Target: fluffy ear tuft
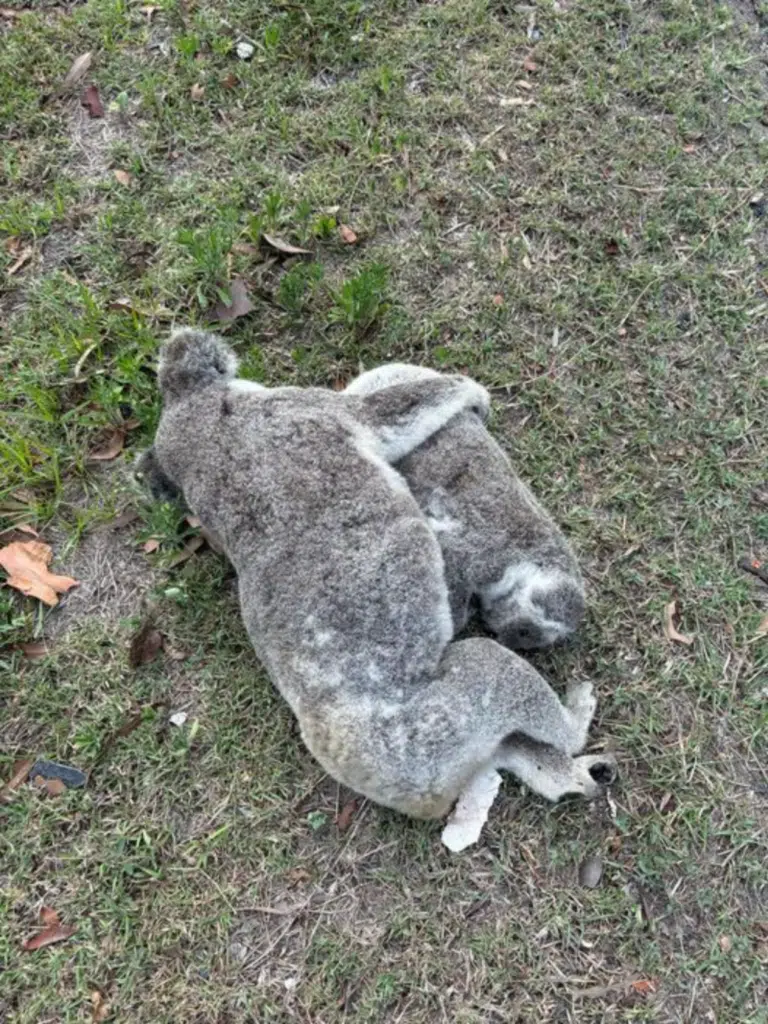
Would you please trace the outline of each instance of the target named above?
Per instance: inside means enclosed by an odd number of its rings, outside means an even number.
[[[236,375],[238,365],[236,356],[227,344],[216,335],[193,329],[183,329],[174,333],[161,350],[158,374],[158,382],[165,402],[177,400],[189,393],[216,383],[224,383]]]

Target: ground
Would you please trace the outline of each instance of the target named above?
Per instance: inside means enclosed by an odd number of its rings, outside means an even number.
[[[768,1022],[768,690],[765,588],[737,563],[768,557],[768,267],[766,254],[767,6],[669,0],[553,0],[525,5],[492,0],[162,0],[6,1],[0,11],[0,302],[4,339],[0,354],[0,506],[4,528],[30,524],[55,548],[55,568],[82,582],[54,611],[1,589],[0,779],[25,755],[53,758],[88,771],[88,786],[52,797],[25,783],[0,808],[0,1018],[20,1024],[108,1019],[152,1024],[273,1022],[750,1022]],[[240,623],[231,571],[208,547],[175,561],[195,530],[173,508],[149,506],[133,485],[129,465],[156,425],[155,356],[172,323],[203,323],[241,277],[255,309],[223,326],[254,380],[338,386],[364,367],[393,357],[471,373],[493,390],[493,430],[574,541],[589,580],[590,614],[575,643],[534,660],[560,690],[577,674],[594,677],[601,700],[590,749],[615,749],[622,777],[604,799],[547,806],[508,779],[480,845],[456,857],[439,845],[440,823],[414,823],[340,792],[302,747],[292,717],[259,668]],[[31,953],[21,949],[45,904],[78,930],[69,940]],[[128,656],[131,635],[150,618],[165,638],[157,659],[134,670]],[[675,600],[690,646],[669,641],[662,628],[665,606]],[[597,854],[604,870],[596,889],[579,884],[579,864]],[[111,462],[88,457],[124,429],[124,450]],[[68,91],[61,87],[74,59],[90,51],[92,64]],[[105,117],[91,118],[79,95],[95,84]],[[18,646],[45,636],[49,653],[32,660]],[[309,249],[309,255],[280,252],[266,235]]]

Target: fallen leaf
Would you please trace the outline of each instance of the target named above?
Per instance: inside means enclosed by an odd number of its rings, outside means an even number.
[[[757,630],[756,635],[761,636],[768,635],[768,615],[766,615],[761,621],[758,626]]]
[[[44,640],[40,640],[21,644],[19,646],[24,656],[32,661],[46,656],[49,652],[49,648]]]
[[[20,531],[36,538],[40,535],[38,533],[31,525],[22,523],[23,524],[18,524],[15,528]]]
[[[357,243],[358,237],[357,235],[348,225],[342,224],[339,227],[339,233],[343,242],[350,245]]]
[[[116,731],[114,735],[115,738],[125,738],[138,728],[143,720],[143,710],[139,709],[125,720]]]
[[[22,11],[6,7],[0,7],[0,17],[9,20],[13,20],[21,16]]]
[[[270,235],[266,233],[262,233],[262,237],[266,243],[278,251],[287,254],[311,254],[310,250],[296,246],[288,242],[277,236]]]
[[[501,783],[501,777],[494,769],[486,769],[475,776],[460,795],[443,831],[441,838],[444,845],[453,852],[459,852],[478,840]]]
[[[68,91],[82,79],[90,68],[92,61],[92,52],[86,52],[75,59],[59,88],[59,93],[63,93]]]
[[[127,509],[121,513],[109,524],[109,527],[113,532],[124,528],[139,519],[139,513],[134,509]]]
[[[205,95],[205,86],[199,83],[195,83],[190,90],[190,97],[193,102],[202,102]]]
[[[292,884],[297,884],[310,881],[312,877],[310,872],[306,869],[302,867],[296,867],[289,870],[286,874],[287,880]]]
[[[533,86],[531,82],[525,79],[517,80],[515,84],[520,88],[529,91],[533,89]]]
[[[189,656],[189,652],[179,649],[171,647],[167,647],[165,650],[169,658],[174,661],[185,661]]]
[[[618,255],[620,251],[619,243],[614,239],[607,239],[603,246],[605,254],[611,256]]]
[[[39,541],[13,542],[0,550],[0,564],[8,574],[7,584],[26,595],[35,597],[52,607],[58,603],[58,593],[65,593],[78,584],[76,580],[70,577],[51,574],[48,568],[53,558],[53,552],[50,546]]]
[[[148,554],[155,552],[160,546],[160,541],[155,538],[149,538],[143,545],[143,551]]]
[[[696,146],[693,144],[687,144],[682,147],[682,151],[687,154],[691,154],[696,152]]]
[[[259,248],[251,243],[243,242],[238,242],[233,245],[231,249],[232,253],[243,255],[255,255],[259,253]]]
[[[109,1002],[100,990],[93,990],[90,997],[91,1003],[91,1019],[98,1024],[107,1020],[110,1013],[110,1006]]]
[[[175,567],[185,562],[197,551],[202,547],[206,540],[201,536],[194,536],[189,539],[182,550],[169,563],[170,567]]]
[[[67,787],[61,779],[57,778],[46,778],[40,775],[36,775],[33,779],[33,783],[40,789],[45,789],[50,796],[58,796],[66,792]]]
[[[538,66],[533,59],[529,57],[525,59],[523,65],[523,69],[531,73],[538,71]]]
[[[133,313],[139,312],[134,306],[129,298],[119,298],[108,303],[107,309],[111,311]]]
[[[0,788],[0,803],[9,803],[13,798],[13,793],[25,782],[34,763],[34,759],[22,759],[15,762],[12,771],[12,775],[8,782]]]
[[[132,179],[132,175],[127,171],[120,169],[115,169],[113,172],[115,179],[122,185],[126,187],[130,186]]]
[[[41,925],[48,927],[60,924],[60,919],[56,910],[47,906],[43,906],[39,913],[39,920]]]
[[[652,993],[656,991],[656,982],[651,979],[638,979],[630,982],[630,987],[636,992],[642,994]]]
[[[492,302],[494,306],[499,307],[503,306],[504,300],[502,294],[497,294],[493,296]]]
[[[229,72],[221,81],[222,87],[231,90],[235,88],[239,85],[239,79],[233,72]]]
[[[533,105],[534,101],[533,99],[525,99],[521,97],[516,96],[512,97],[502,97],[499,102],[499,103],[502,108],[529,106]]]
[[[728,954],[732,948],[732,942],[731,938],[727,935],[721,935],[718,940],[719,947],[724,954]]]
[[[204,540],[208,546],[215,554],[224,555],[225,553],[224,549],[216,536],[208,531],[203,526],[200,530],[200,535]]]
[[[153,661],[163,647],[163,636],[149,620],[141,626],[132,638],[129,651],[129,664],[132,669],[136,669]]]
[[[145,5],[140,7],[139,6],[139,11],[143,14],[147,16],[148,20],[151,20],[156,11],[160,10],[160,7],[156,5]]]
[[[231,321],[249,314],[256,308],[250,298],[245,282],[239,278],[235,278],[230,285],[231,304],[227,304],[222,301],[218,302],[211,312],[209,320],[220,322]]]
[[[115,429],[107,441],[99,448],[91,452],[88,456],[88,462],[106,461],[110,461],[116,458],[122,451],[125,439],[125,430],[123,426]]]
[[[21,253],[12,265],[7,270],[7,276],[13,276],[27,263],[34,253],[33,247],[26,247]]]
[[[579,880],[579,884],[588,888],[597,888],[601,881],[603,870],[602,858],[598,855],[591,855],[584,859],[580,865],[578,874]]]
[[[681,633],[676,629],[675,620],[678,616],[678,612],[677,601],[674,600],[665,606],[664,613],[663,628],[665,636],[668,640],[689,646],[694,643],[694,637],[685,635]]]
[[[73,927],[61,924],[58,915],[49,908],[43,908],[40,915],[41,923],[45,926],[37,934],[23,941],[22,948],[26,951],[34,951],[67,939],[74,935],[77,930]]]
[[[91,118],[100,118],[104,116],[104,108],[101,101],[97,87],[93,83],[84,89],[81,95],[81,105],[87,109]]]
[[[139,418],[135,417],[130,418],[125,420],[122,424],[122,428],[126,431],[131,431],[139,428],[142,422]]]
[[[336,817],[336,821],[337,827],[340,832],[346,831],[350,826],[358,807],[358,801],[355,799],[350,799],[344,806]]]

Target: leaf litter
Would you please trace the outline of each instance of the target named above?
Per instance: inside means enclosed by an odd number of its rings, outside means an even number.
[[[256,308],[250,298],[247,286],[244,280],[236,277],[230,284],[229,289],[231,302],[227,303],[221,300],[215,305],[209,316],[210,321],[223,322],[231,321],[247,315]]]
[[[129,654],[129,665],[134,670],[155,660],[163,646],[164,640],[163,636],[151,621],[144,622],[131,639]]]
[[[679,621],[679,610],[677,601],[673,600],[666,605],[664,611],[663,629],[666,637],[669,641],[679,643],[690,647],[694,642],[694,637],[686,635],[678,631],[676,627],[676,621]]]
[[[22,947],[25,951],[32,952],[52,944],[66,940],[75,934],[77,928],[62,924],[56,911],[48,907],[42,907],[39,917],[42,929],[22,942]]]
[[[50,546],[39,541],[13,542],[0,550],[0,564],[8,574],[7,584],[27,596],[36,597],[51,608],[58,604],[58,594],[66,593],[73,587],[78,585],[78,581],[70,577],[53,574],[48,569],[53,557],[53,552]]]
[[[90,84],[83,90],[80,101],[82,106],[86,108],[91,118],[100,118],[104,117],[104,108],[96,85]]]

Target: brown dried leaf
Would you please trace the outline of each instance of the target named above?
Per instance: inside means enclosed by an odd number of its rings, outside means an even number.
[[[636,979],[630,983],[630,987],[636,992],[640,994],[646,994],[655,992],[657,985],[656,981],[652,979]]]
[[[233,244],[231,252],[240,255],[257,255],[259,251],[258,247],[249,242],[240,242]]]
[[[288,242],[277,236],[270,235],[266,233],[262,233],[262,237],[266,243],[278,251],[287,254],[311,254],[310,250],[296,246]]]
[[[100,118],[104,116],[105,111],[99,95],[98,88],[93,84],[89,84],[83,91],[81,95],[81,105],[87,109],[91,118]]]
[[[689,646],[694,643],[694,637],[685,635],[679,632],[675,625],[675,620],[678,616],[678,612],[677,601],[674,600],[665,606],[664,613],[663,629],[665,635],[668,640]]]
[[[111,461],[119,455],[123,448],[125,437],[125,427],[119,427],[114,430],[108,440],[100,447],[89,454],[88,459],[89,462],[103,461]]]
[[[758,626],[756,634],[758,636],[763,636],[768,635],[768,615],[766,615],[761,621]]]
[[[169,563],[170,567],[175,567],[185,562],[197,551],[202,547],[206,540],[201,536],[194,536],[187,541],[183,549]]]
[[[286,877],[289,882],[294,885],[305,882],[310,881],[312,877],[310,872],[306,869],[302,867],[296,867],[291,869],[286,873]]]
[[[38,775],[33,780],[34,784],[40,789],[44,789],[50,796],[58,796],[66,792],[67,787],[61,779],[55,778],[48,778]]]
[[[529,57],[525,59],[523,65],[523,69],[531,73],[538,71],[538,66],[532,58]]]
[[[58,603],[58,593],[65,593],[79,582],[75,579],[50,573],[48,567],[52,561],[53,553],[51,547],[39,541],[13,542],[0,550],[0,564],[8,574],[7,584],[26,595],[35,597],[52,607]]]
[[[136,669],[153,661],[163,647],[163,636],[150,621],[144,623],[134,635],[131,641],[129,652],[129,664],[132,669]]]
[[[132,175],[127,171],[120,169],[115,169],[113,172],[115,178],[119,183],[125,187],[129,187],[132,181]]]
[[[190,90],[190,97],[193,102],[202,102],[205,96],[205,86],[199,83],[195,83]]]
[[[33,247],[25,247],[16,260],[6,272],[9,277],[13,276],[27,263],[34,253]]]
[[[352,245],[356,243],[358,239],[357,235],[347,224],[341,224],[339,227],[339,233],[342,241],[346,244]]]
[[[239,83],[239,79],[233,72],[229,72],[221,81],[222,87],[231,90],[237,87]]]
[[[100,990],[93,990],[90,997],[91,1003],[91,1019],[97,1024],[106,1021],[110,1013],[110,1003]]]
[[[6,784],[0,788],[0,803],[9,803],[13,798],[13,793],[26,781],[30,771],[34,764],[34,759],[21,759],[14,763],[12,776]]]
[[[19,646],[24,656],[32,661],[46,656],[49,652],[49,648],[44,640],[40,640],[21,644]]]
[[[92,60],[92,52],[86,52],[78,57],[72,64],[59,89],[60,94],[66,92],[73,88],[85,75],[91,66]]]
[[[155,552],[160,546],[160,541],[155,538],[149,538],[143,545],[143,551],[148,554]]]
[[[692,154],[696,152],[696,146],[693,144],[687,144],[682,147],[682,152],[686,154]]]
[[[39,916],[39,923],[45,927],[49,927],[57,925],[60,923],[60,918],[56,910],[47,906],[43,906],[40,911]]]
[[[76,929],[73,927],[56,923],[46,927],[36,935],[24,940],[21,947],[26,951],[34,951],[55,943],[66,940],[76,933]]]
[[[119,298],[108,303],[107,308],[110,311],[133,313],[139,313],[140,311],[136,309],[130,299],[126,297],[127,298]]]
[[[336,817],[336,821],[337,827],[340,832],[346,831],[351,824],[358,807],[358,801],[353,798],[347,802]]]
[[[211,312],[210,317],[211,321],[222,322],[231,321],[244,316],[256,309],[250,298],[245,282],[239,278],[235,278],[230,285],[231,304],[227,305],[223,301],[219,301]]]
[[[127,509],[120,514],[110,523],[109,527],[113,532],[124,528],[139,519],[139,514],[137,510],[133,509]]]

